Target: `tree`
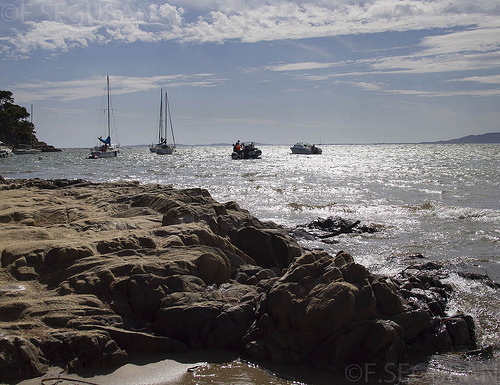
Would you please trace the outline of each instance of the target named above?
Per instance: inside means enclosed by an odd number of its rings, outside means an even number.
[[[14,100],[12,96],[12,92],[8,91],[0,91],[0,111],[3,111],[3,106],[8,103],[10,104],[14,103]]]
[[[0,91],[0,140],[9,145],[16,147],[28,146],[32,143],[39,143],[35,135],[34,126],[28,119],[30,115],[25,107],[14,104],[14,99],[11,91]]]

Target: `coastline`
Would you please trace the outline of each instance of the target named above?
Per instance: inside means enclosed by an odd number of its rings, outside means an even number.
[[[11,354],[8,366],[0,368],[0,374],[16,373],[17,378],[40,377],[54,362],[63,364],[70,371],[110,369],[127,365],[129,354],[186,352],[204,348],[229,349],[245,354],[251,361],[284,364],[312,364],[339,369],[353,362],[367,362],[382,367],[388,363],[399,363],[406,355],[436,350],[465,350],[475,347],[472,319],[464,314],[446,318],[444,312],[448,288],[439,281],[439,266],[416,267],[403,278],[375,277],[344,252],[334,256],[318,250],[304,250],[286,230],[272,223],[263,223],[233,202],[218,203],[203,189],[176,190],[168,186],[142,185],[135,182],[92,183],[81,180],[10,180],[0,186],[0,208],[2,259],[0,306],[5,310],[0,326],[3,333],[3,351]],[[20,364],[19,347],[31,357]]]

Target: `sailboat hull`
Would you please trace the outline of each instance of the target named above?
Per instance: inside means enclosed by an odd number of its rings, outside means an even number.
[[[96,158],[110,158],[117,157],[118,153],[118,150],[115,150],[109,149],[106,151],[99,151],[101,150],[93,151],[91,153],[91,157]]]
[[[169,155],[173,154],[175,150],[175,146],[169,145],[164,145],[160,146],[156,146],[155,151],[157,154],[162,155]]]

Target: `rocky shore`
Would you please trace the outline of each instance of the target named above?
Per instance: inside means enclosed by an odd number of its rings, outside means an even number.
[[[96,184],[79,180],[8,180],[0,184],[0,382],[41,376],[52,366],[61,366],[72,372],[107,369],[125,365],[131,352],[174,353],[203,348],[231,349],[253,362],[304,364],[338,371],[352,363],[369,363],[381,369],[386,365],[404,362],[419,354],[475,348],[474,324],[470,315],[447,316],[445,310],[451,288],[443,283],[444,270],[432,263],[416,265],[393,277],[373,275],[343,250],[333,256],[322,250],[304,250],[288,231],[275,224],[262,222],[233,202],[220,204],[204,189],[177,190],[170,187],[126,182]],[[347,224],[351,230],[360,227],[356,224]]]
[[[51,145],[49,145],[45,142],[36,140],[36,142],[32,145],[28,145],[28,144],[17,146],[16,149],[29,149],[31,148],[39,150],[42,152],[61,152],[62,150],[55,147]]]

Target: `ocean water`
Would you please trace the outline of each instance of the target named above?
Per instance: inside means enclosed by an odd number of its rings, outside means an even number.
[[[465,359],[456,354],[436,354],[411,367],[400,368],[397,377],[392,372],[383,378],[366,377],[354,378],[346,372],[334,383],[470,384],[487,384],[500,383],[500,291],[481,282],[463,278],[459,273],[480,273],[500,283],[500,144],[440,145],[342,145],[322,146],[323,155],[292,155],[288,146],[261,146],[263,159],[234,161],[230,157],[231,147],[205,146],[180,147],[173,156],[152,155],[146,147],[124,148],[116,159],[87,160],[88,149],[69,149],[59,153],[17,156],[0,160],[0,174],[5,178],[79,178],[91,181],[137,180],[142,183],[168,184],[178,188],[205,187],[219,202],[234,201],[260,219],[292,228],[320,217],[337,216],[377,228],[377,232],[370,234],[348,234],[340,236],[337,244],[327,244],[311,240],[302,242],[305,247],[321,247],[332,253],[345,250],[374,273],[393,275],[416,261],[414,255],[422,255],[425,261],[441,262],[451,272],[448,281],[455,289],[447,311],[451,314],[460,311],[473,315],[476,324],[478,341],[481,346],[492,345],[495,349],[494,357],[487,359]],[[255,368],[237,361],[223,365],[214,365],[209,368],[220,376],[199,376],[191,383],[260,383],[255,378]],[[329,383],[328,379],[297,375],[291,380],[281,380],[264,371],[268,383]],[[242,376],[250,379],[239,382],[234,378],[224,382],[222,373],[230,373],[235,367]],[[221,378],[220,382],[213,382],[215,377]]]

